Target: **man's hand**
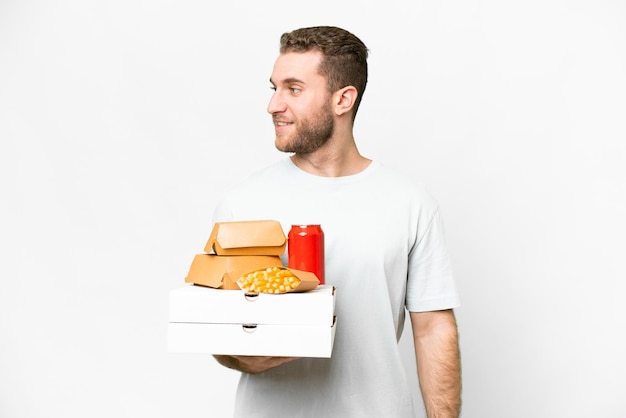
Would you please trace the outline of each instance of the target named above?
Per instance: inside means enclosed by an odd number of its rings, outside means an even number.
[[[221,364],[226,367],[250,374],[256,374],[261,373],[278,366],[284,363],[298,359],[298,357],[281,357],[259,356],[241,356],[219,355],[214,355],[215,359]]]

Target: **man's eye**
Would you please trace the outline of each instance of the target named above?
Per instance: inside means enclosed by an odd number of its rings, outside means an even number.
[[[270,88],[272,91],[276,91],[276,87],[274,86],[270,86]]]
[[[290,87],[289,89],[292,94],[299,94],[301,91],[301,89],[294,87]]]

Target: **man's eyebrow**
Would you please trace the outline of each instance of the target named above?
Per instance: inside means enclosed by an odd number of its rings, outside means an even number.
[[[301,80],[294,77],[289,77],[279,82],[282,84],[297,83],[306,84],[305,82]],[[270,76],[269,82],[274,86],[276,85]]]

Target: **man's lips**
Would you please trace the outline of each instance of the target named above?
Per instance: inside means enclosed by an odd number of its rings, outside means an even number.
[[[281,120],[274,120],[273,122],[276,130],[280,130],[284,129],[293,124],[293,122]]]

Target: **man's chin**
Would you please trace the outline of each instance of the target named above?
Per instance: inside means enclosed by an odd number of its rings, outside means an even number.
[[[280,138],[276,138],[275,141],[275,148],[280,151],[282,152],[289,153],[296,152],[292,150],[292,148],[289,143],[285,143],[285,142],[280,140]]]

